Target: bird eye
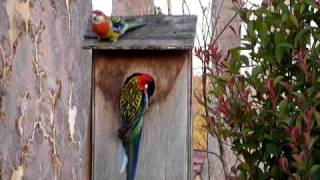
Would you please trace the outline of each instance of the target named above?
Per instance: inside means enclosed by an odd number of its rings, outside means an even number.
[[[97,18],[96,14],[93,14],[92,17],[92,21],[95,22],[96,22],[97,19],[96,16]]]
[[[148,84],[145,84],[145,89],[148,89]]]

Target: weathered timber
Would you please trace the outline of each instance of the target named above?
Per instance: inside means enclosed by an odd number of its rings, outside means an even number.
[[[153,0],[112,0],[112,14],[115,15],[138,15],[153,14],[154,12],[154,4]]]
[[[82,49],[83,39],[87,25],[87,20],[91,12],[91,1],[54,0],[44,1],[20,0],[1,0],[0,5],[0,129],[0,180],[34,180],[38,179],[47,180],[69,180],[73,179],[82,180],[90,179],[91,159],[90,103],[91,75],[92,61],[88,61],[91,57],[91,51]]]
[[[193,48],[196,29],[197,16],[176,16],[154,15],[149,15],[147,16],[123,17],[129,20],[143,21],[147,24],[143,27],[132,30],[123,35],[117,42],[110,42],[107,40],[98,40],[96,35],[91,31],[91,23],[89,26],[87,32],[85,36],[86,40],[84,44],[84,48],[93,49],[98,49],[111,50],[120,49],[124,50],[129,49],[137,49],[144,50],[142,49],[155,50],[189,50]]]

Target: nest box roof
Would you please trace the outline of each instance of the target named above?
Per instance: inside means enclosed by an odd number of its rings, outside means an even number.
[[[111,50],[131,50],[129,49],[142,50],[146,49],[153,50],[187,50],[193,48],[196,31],[197,16],[176,16],[154,15],[149,15],[147,16],[125,17],[125,19],[142,21],[146,23],[146,25],[128,32],[122,36],[120,38],[117,42],[111,42],[107,40],[98,40],[96,35],[91,31],[91,24],[89,26],[85,36],[84,48],[88,49]]]

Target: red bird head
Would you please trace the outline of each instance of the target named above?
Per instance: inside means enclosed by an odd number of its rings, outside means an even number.
[[[155,89],[155,84],[154,80],[149,74],[141,73],[134,73],[126,79],[125,84],[129,82],[131,79],[135,79],[136,81],[137,87],[138,89],[147,93],[150,98],[153,94]]]
[[[111,30],[110,27],[110,21],[109,19],[102,11],[98,10],[94,10],[92,13],[91,19],[92,23],[92,31],[96,33],[100,37],[105,35]]]

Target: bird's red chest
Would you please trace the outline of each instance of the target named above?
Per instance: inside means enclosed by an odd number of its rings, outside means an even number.
[[[96,24],[92,24],[92,31],[94,32],[99,36],[103,36],[107,34],[110,30],[109,26],[107,22],[102,22],[104,23]]]

